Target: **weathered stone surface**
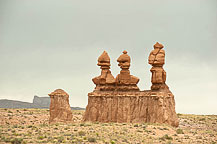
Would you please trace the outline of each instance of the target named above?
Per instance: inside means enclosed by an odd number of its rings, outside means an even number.
[[[121,69],[120,74],[118,74],[115,80],[116,84],[116,90],[121,91],[139,91],[139,87],[138,89],[137,84],[139,82],[139,78],[138,78],[134,76],[130,75],[130,73],[129,69],[131,60],[129,54],[128,56],[127,51],[123,51],[123,53],[117,60],[118,64],[119,62],[118,67],[119,65]]]
[[[67,122],[72,121],[72,114],[71,109],[69,103],[69,96],[65,91],[61,89],[58,89],[56,90],[50,94],[49,95],[51,99],[50,106],[50,117],[49,121],[50,123],[59,122]]]
[[[178,126],[179,122],[175,112],[175,104],[174,97],[172,93],[162,92],[154,92],[147,90],[149,91],[131,92],[93,92],[88,94],[88,104],[86,108],[86,111],[84,115],[84,121],[90,121],[97,122],[95,121],[104,122],[129,122],[137,123],[141,122],[160,123],[165,123],[174,126]]]
[[[174,126],[178,126],[179,124],[178,118],[175,111],[175,102],[174,97],[165,82],[166,80],[166,73],[163,68],[163,64],[165,63],[165,53],[162,49],[164,45],[157,43],[154,46],[155,49],[152,51],[149,57],[149,63],[153,66],[151,70],[152,74],[152,85],[151,90],[139,91],[137,84],[140,80],[136,77],[131,75],[129,69],[131,60],[129,56],[125,50],[118,59],[119,65],[121,69],[121,73],[116,76],[115,83],[111,85],[113,89],[108,89],[105,81],[100,85],[106,87],[104,88],[96,89],[92,92],[88,94],[88,103],[83,119],[84,121],[101,122],[124,122],[141,123],[145,122],[156,123],[165,123]],[[102,76],[95,78],[94,82],[98,87],[100,80],[96,81]],[[110,58],[107,63],[110,67]]]
[[[161,44],[160,44],[157,42],[154,46],[154,50],[152,50],[149,56],[149,60],[148,58],[149,64],[151,64],[153,66],[150,71],[152,72],[152,76],[151,80],[152,84],[151,89],[154,90],[168,90],[169,88],[166,84],[166,73],[163,68],[163,66],[165,62],[165,51],[163,49],[164,46]]]
[[[109,57],[107,52],[105,50],[100,57],[98,59],[98,63],[97,65],[101,67],[101,75],[92,79],[92,80],[96,86],[95,89],[97,91],[110,90],[114,90],[115,88],[115,79],[111,73],[110,68],[110,57]]]

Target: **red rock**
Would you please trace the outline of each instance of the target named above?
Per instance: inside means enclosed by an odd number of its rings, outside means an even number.
[[[101,122],[118,122],[141,123],[147,122],[154,123],[165,123],[174,126],[178,126],[179,124],[178,118],[175,111],[175,102],[174,97],[172,93],[169,89],[165,82],[166,80],[166,73],[163,68],[164,63],[165,59],[165,53],[162,49],[164,45],[157,43],[154,46],[155,49],[150,53],[149,59],[149,63],[153,66],[151,70],[152,74],[152,85],[151,90],[139,91],[137,84],[140,80],[136,77],[131,75],[129,69],[131,60],[129,56],[125,50],[118,60],[121,71],[116,78],[114,83],[112,76],[112,83],[110,83],[113,89],[107,89],[108,83],[106,79],[107,77],[107,72],[106,70],[105,75],[102,80],[103,73],[98,77],[93,80],[97,87],[101,86],[101,87],[88,94],[88,103],[83,119],[84,121]],[[103,67],[105,65],[110,66],[110,60],[106,54],[103,55],[104,62]]]
[[[109,57],[107,52],[105,50],[100,57],[98,59],[98,63],[97,65],[101,67],[101,75],[92,79],[92,81],[93,81],[95,85],[96,83],[95,91],[102,90],[100,91],[107,90],[114,90],[115,88],[115,80],[109,69],[110,69],[110,57]]]
[[[168,90],[169,88],[166,84],[166,73],[163,68],[163,66],[165,62],[165,51],[161,48],[165,47],[161,44],[160,44],[157,42],[154,46],[154,50],[152,50],[149,56],[149,64],[151,64],[153,66],[150,71],[152,72],[152,76],[151,80],[152,84],[151,89],[154,90]]]
[[[130,73],[129,69],[131,60],[129,54],[128,56],[127,51],[123,51],[123,53],[117,60],[118,64],[119,62],[118,67],[119,65],[121,69],[120,74],[118,74],[115,80],[116,84],[116,90],[121,91],[139,91],[139,87],[138,89],[137,84],[139,82],[139,78],[138,78],[134,76],[130,75]]]
[[[58,89],[56,90],[50,94],[49,95],[51,99],[50,108],[50,117],[49,121],[50,123],[59,122],[67,122],[72,121],[72,114],[71,109],[69,103],[69,96],[65,91],[61,89]]]
[[[124,92],[126,91],[119,92],[110,92],[112,91],[104,92],[93,92],[88,94],[88,103],[83,119],[84,121],[101,122],[109,122],[132,123],[165,123],[176,127],[179,123],[175,110],[175,104],[174,97],[172,93],[164,92],[153,92],[149,90],[144,91],[134,92]]]

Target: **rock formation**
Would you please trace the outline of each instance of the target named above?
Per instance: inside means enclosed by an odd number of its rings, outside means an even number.
[[[118,64],[119,62],[118,67],[119,65],[121,69],[120,74],[118,74],[115,80],[116,84],[117,85],[116,90],[121,91],[139,91],[139,87],[138,89],[137,84],[139,82],[139,78],[138,78],[134,76],[130,75],[130,73],[129,69],[131,60],[128,54],[127,55],[127,51],[123,51],[123,53],[117,60]]]
[[[50,123],[61,122],[67,122],[72,121],[72,114],[71,109],[69,103],[69,96],[65,91],[61,89],[58,89],[56,90],[50,94],[49,95],[51,100],[50,105],[50,117],[49,121]]]
[[[109,57],[107,52],[105,50],[100,57],[98,59],[98,63],[97,65],[101,67],[101,75],[92,79],[92,80],[96,86],[95,89],[97,91],[114,90],[115,86],[115,80],[109,69],[110,69],[110,57]]]
[[[151,90],[167,90],[169,89],[165,82],[166,82],[166,73],[163,68],[163,66],[165,62],[165,51],[163,49],[164,46],[161,44],[160,44],[157,42],[154,46],[154,50],[152,50],[149,56],[149,64],[153,65],[152,66],[151,70],[150,70],[152,73],[151,83],[152,82]]]
[[[151,90],[140,91],[136,84],[140,81],[137,77],[130,75],[129,69],[130,65],[130,58],[125,50],[123,53],[118,59],[119,64],[118,64],[121,68],[121,72],[117,76],[114,83],[112,76],[112,85],[113,89],[96,89],[92,92],[88,94],[88,103],[83,119],[84,121],[101,122],[126,122],[141,123],[145,122],[156,123],[165,123],[174,126],[178,126],[179,122],[175,110],[175,105],[174,96],[169,90],[165,83],[166,78],[166,74],[163,68],[165,52],[164,51],[161,44],[158,43],[154,46],[156,50],[152,51],[149,57],[149,63],[153,65],[152,71],[152,86]],[[94,83],[98,86],[100,82],[99,82],[102,75],[93,79]],[[104,77],[104,83],[100,85],[107,85],[105,78]],[[108,59],[106,64],[110,66],[110,58],[108,62]]]
[[[149,90],[144,91],[134,92],[128,92],[124,91],[118,92],[109,91],[105,92],[93,92],[88,94],[88,103],[83,119],[84,121],[101,122],[124,122],[141,123],[145,122],[156,123],[165,123],[174,126],[178,126],[178,119],[176,115],[175,108],[175,104],[174,97],[172,93],[162,92],[153,92]]]
[[[36,105],[40,108],[49,108],[50,104],[50,97],[44,97],[34,96],[33,100],[33,104]]]

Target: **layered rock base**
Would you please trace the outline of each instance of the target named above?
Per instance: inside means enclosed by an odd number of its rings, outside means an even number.
[[[173,94],[169,91],[156,91],[156,92],[149,90],[144,91],[133,92],[105,91],[95,91],[88,94],[88,103],[83,119],[84,121],[101,122],[117,122],[124,123],[122,122],[131,123],[140,123],[144,122],[157,123],[165,123],[174,126],[178,126],[179,122],[175,110],[175,103]]]

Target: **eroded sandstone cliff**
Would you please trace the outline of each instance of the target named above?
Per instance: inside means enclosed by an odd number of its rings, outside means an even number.
[[[173,94],[170,92],[160,92],[144,91],[139,92],[93,92],[88,94],[88,104],[84,116],[84,121],[112,122],[131,122],[135,123],[139,122],[161,123],[165,123],[174,126],[178,126],[178,119],[175,112],[175,103]]]

